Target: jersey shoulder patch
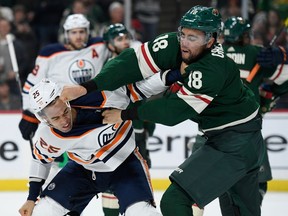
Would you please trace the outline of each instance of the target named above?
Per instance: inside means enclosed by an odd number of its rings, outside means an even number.
[[[104,42],[102,37],[92,37],[94,38],[90,38],[88,41],[87,46],[88,46],[98,43],[104,43]]]
[[[53,55],[55,53],[63,51],[68,51],[63,44],[57,43],[53,44],[51,44],[44,47],[40,50],[39,55],[40,56],[47,57]]]

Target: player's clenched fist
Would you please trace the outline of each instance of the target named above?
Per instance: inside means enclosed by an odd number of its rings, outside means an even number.
[[[109,109],[111,110],[106,110],[102,113],[103,119],[103,123],[106,124],[111,124],[118,123],[122,122],[121,115],[121,110],[117,109]]]
[[[78,85],[70,85],[68,86],[64,86],[62,91],[60,97],[61,100],[66,102],[69,101],[76,99],[86,94],[87,93],[86,89],[82,86]]]
[[[35,202],[31,200],[27,200],[19,210],[20,215],[23,216],[31,216],[35,205]]]

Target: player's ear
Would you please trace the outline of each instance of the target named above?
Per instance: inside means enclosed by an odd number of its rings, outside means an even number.
[[[206,49],[207,47],[208,49],[212,47],[215,42],[215,38],[213,37],[211,37],[208,41],[206,45]]]
[[[115,52],[115,48],[110,42],[108,45],[108,49],[112,52]]]

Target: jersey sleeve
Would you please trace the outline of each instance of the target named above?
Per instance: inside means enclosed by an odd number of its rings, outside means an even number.
[[[160,73],[158,73],[141,81],[139,81],[135,83],[127,85],[127,92],[130,99],[133,103],[137,101],[145,99],[158,94],[166,90],[167,90],[168,87],[164,85],[163,81],[161,80]]]
[[[282,95],[288,92],[288,65],[285,65],[281,64],[283,65],[278,65],[277,69],[273,76],[271,77],[273,81],[272,91],[273,93],[274,94],[278,96]]]
[[[30,181],[38,181],[38,179],[42,179],[46,180],[49,174],[51,166],[51,163],[46,164],[40,163],[42,162],[36,159],[32,159],[30,167],[29,177]]]
[[[176,93],[172,93],[170,94],[165,96],[154,100],[148,101],[139,106],[138,111],[138,116],[140,120],[153,122],[163,124],[169,126],[173,126],[185,120],[189,119],[193,120],[194,118],[197,114],[184,100],[179,99],[179,98]]]
[[[111,107],[120,109],[124,109],[127,108],[130,103],[131,102],[135,103],[135,102],[146,99],[154,95],[156,95],[164,91],[169,87],[165,86],[160,77],[160,73],[158,73],[154,75],[145,79],[132,84],[128,84],[127,86],[121,87],[117,89],[114,91],[104,91],[102,92],[104,100],[103,103],[102,107]]]
[[[169,33],[158,36],[155,40],[142,44],[135,52],[132,48],[124,50],[120,55],[106,63],[99,74],[94,78],[98,90],[114,90],[122,86],[136,82],[153,75],[161,70],[174,69],[179,68],[182,60],[176,33]]]
[[[34,68],[32,72],[30,73],[29,74],[24,84],[22,91],[22,98],[23,104],[22,106],[23,110],[28,109],[29,109],[30,106],[29,101],[29,92],[30,88],[34,86],[35,84],[39,82],[44,78],[46,77],[46,74],[49,69],[49,59],[44,57],[38,56],[36,60]]]

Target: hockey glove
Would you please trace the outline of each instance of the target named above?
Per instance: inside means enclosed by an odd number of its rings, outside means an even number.
[[[270,47],[268,48],[264,48],[258,53],[257,58],[257,62],[263,67],[273,67],[286,62],[287,64],[286,52],[283,47]]]
[[[173,83],[178,81],[182,81],[182,76],[179,69],[174,69],[176,70],[171,70],[161,71],[160,73],[161,79],[165,86],[169,86],[173,84]]]
[[[260,99],[260,111],[261,115],[263,115],[268,112],[270,112],[274,107],[275,109],[277,99],[272,93],[269,85],[264,84],[260,87],[259,91]]]
[[[25,140],[29,140],[30,137],[32,133],[32,137],[33,136],[38,127],[39,121],[35,116],[34,114],[27,110],[24,110],[22,113],[22,118],[19,124],[19,128],[21,132],[22,136]]]

